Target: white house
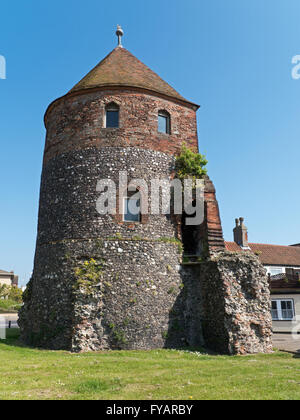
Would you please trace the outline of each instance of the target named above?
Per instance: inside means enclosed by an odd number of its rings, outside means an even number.
[[[6,285],[10,286],[15,285],[13,286],[18,286],[18,276],[15,275],[13,271],[9,272],[2,270],[0,270],[0,285]]]
[[[290,333],[294,331],[300,331],[300,244],[288,246],[253,243],[248,243],[248,232],[247,228],[244,224],[244,218],[236,219],[236,226],[234,229],[234,242],[225,242],[226,249],[233,252],[244,251],[250,251],[257,255],[267,271],[267,273],[270,277],[271,303],[272,307],[273,329],[274,332],[282,332]]]

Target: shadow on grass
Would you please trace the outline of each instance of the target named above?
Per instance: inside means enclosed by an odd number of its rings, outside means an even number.
[[[6,331],[6,336],[5,340],[1,340],[0,338],[0,344],[5,344],[6,346],[19,347],[24,347],[20,341],[20,330],[17,328],[7,328]]]
[[[294,353],[293,358],[298,359],[299,358],[300,360],[300,349],[296,351],[298,352],[296,353]]]
[[[20,332],[18,328],[12,329],[6,329],[6,340],[0,340],[0,344],[4,344],[6,346],[23,349],[27,349],[43,351],[47,351],[47,349],[37,347],[29,346],[25,344],[20,341]],[[204,355],[215,356],[220,355],[213,351],[203,347],[190,347],[183,346],[174,348],[169,347],[165,347],[164,350],[169,350],[185,352],[190,353],[200,353]]]
[[[26,345],[20,341],[20,330],[17,328],[13,328],[9,329],[6,329],[6,339],[2,340],[0,338],[0,344],[3,344],[10,347],[26,349],[32,349],[34,348],[27,345]]]
[[[18,328],[6,329],[6,340],[0,340],[0,344],[4,344],[4,345],[16,348],[25,349],[37,350],[44,351],[48,351],[45,349],[36,347],[32,347],[25,344],[20,341],[20,332]],[[195,347],[179,346],[175,348],[167,347],[163,348],[166,350],[180,351],[190,353],[201,353],[202,355],[215,356],[221,356],[225,354],[219,353],[204,347]],[[289,352],[293,354],[293,358],[297,359],[300,358],[300,350],[298,350],[298,353]],[[279,350],[274,348],[274,351],[282,352]]]
[[[292,357],[295,359],[300,359],[300,354],[296,354]]]

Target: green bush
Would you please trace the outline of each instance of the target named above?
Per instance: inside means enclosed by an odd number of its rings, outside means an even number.
[[[15,286],[1,285],[0,288],[0,311],[3,312],[15,312],[19,310],[22,304],[22,294],[23,296],[22,290]]]
[[[182,180],[190,178],[194,180],[203,178],[207,174],[207,170],[205,167],[208,162],[205,157],[206,156],[194,152],[186,147],[185,143],[182,147],[181,153],[176,159],[176,170],[178,178]]]
[[[22,291],[20,288],[13,286],[14,287],[10,287],[10,289],[9,293],[8,298],[13,301],[20,304],[21,303],[22,303],[23,292]]]
[[[0,313],[13,312],[17,312],[20,308],[23,305],[20,303],[18,303],[9,299],[0,300]]]
[[[8,298],[9,290],[9,286],[4,285],[0,285],[0,299],[6,299]]]
[[[8,299],[16,303],[22,303],[22,297],[23,293],[22,290],[15,286],[1,285],[0,288],[0,299]]]

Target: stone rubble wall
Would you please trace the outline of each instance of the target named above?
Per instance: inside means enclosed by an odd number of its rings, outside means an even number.
[[[131,224],[125,223],[111,215],[99,215],[96,210],[96,201],[100,194],[96,190],[97,180],[110,178],[118,183],[120,170],[128,170],[129,178],[143,178],[148,182],[153,178],[168,178],[174,167],[174,158],[164,153],[142,149],[106,147],[101,149],[91,148],[63,154],[44,165],[42,177],[37,246],[33,276],[29,286],[24,306],[20,313],[21,338],[27,343],[49,348],[79,351],[119,348],[143,349],[194,345],[202,343],[200,314],[197,301],[197,293],[193,289],[198,283],[193,276],[181,268],[182,250],[178,235],[178,227],[169,215],[150,215],[146,223]],[[99,277],[99,286],[94,285],[92,293],[82,293],[76,289],[76,270],[92,259],[103,264],[103,275]]]
[[[38,252],[34,275],[29,286],[30,295],[25,300],[25,304],[20,314],[21,337],[26,343],[52,349],[64,349],[76,352],[115,349],[130,349],[177,348],[203,345],[200,314],[201,299],[198,280],[194,278],[194,273],[181,267],[181,254],[177,244],[152,241],[132,240],[99,241],[68,241],[40,247]],[[84,262],[91,258],[103,263],[103,272],[97,284],[93,285],[92,293],[75,289],[77,280],[76,269],[83,266]]]
[[[128,171],[128,182],[132,179],[144,179],[150,187],[150,179],[170,179],[170,174],[174,170],[175,158],[164,153],[141,149],[130,148],[107,147],[98,149],[94,147],[64,154],[50,161],[44,166],[41,185],[38,236],[38,245],[66,239],[88,239],[101,237],[106,238],[113,236],[118,233],[125,237],[130,237],[135,234],[146,238],[175,237],[177,231],[169,217],[162,215],[150,215],[147,223],[137,224],[124,223],[111,215],[99,215],[96,208],[97,199],[101,196],[96,190],[98,180],[111,179],[119,186],[119,171]],[[150,210],[150,188],[148,206]]]
[[[211,259],[202,264],[200,271],[201,285],[203,302],[202,325],[204,340],[208,347],[219,352],[227,354],[237,354],[268,353],[272,351],[272,324],[270,306],[270,294],[267,275],[264,268],[257,257],[249,253],[240,253],[221,252],[213,254]]]

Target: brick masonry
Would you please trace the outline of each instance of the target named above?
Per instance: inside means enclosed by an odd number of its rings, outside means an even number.
[[[117,93],[113,90],[102,90],[81,95],[64,97],[51,108],[47,113],[45,120],[47,135],[45,151],[45,162],[54,157],[66,152],[92,147],[135,147],[159,151],[172,155],[180,152],[183,141],[196,151],[198,150],[196,111],[192,107],[181,105],[175,102],[151,95],[123,89]],[[112,102],[120,106],[120,125],[119,129],[105,128],[105,106]],[[158,133],[158,114],[159,110],[166,110],[171,116],[171,135]]]

